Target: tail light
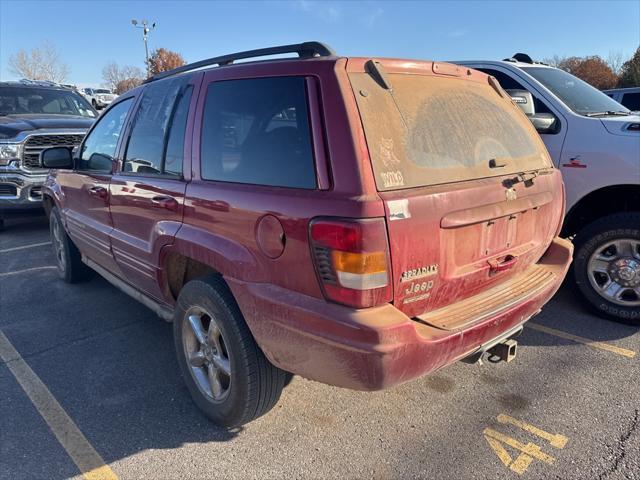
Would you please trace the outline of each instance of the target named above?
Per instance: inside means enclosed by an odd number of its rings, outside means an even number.
[[[325,297],[331,301],[359,308],[365,308],[390,302],[392,298],[389,263],[389,249],[385,222],[383,218],[377,219],[347,220],[317,219],[311,223],[310,231],[312,251],[317,271]]]

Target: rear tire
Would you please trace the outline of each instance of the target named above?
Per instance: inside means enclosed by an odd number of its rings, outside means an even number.
[[[81,260],[81,254],[66,232],[62,223],[57,207],[53,207],[50,213],[49,222],[51,238],[58,274],[66,283],[75,283],[84,280],[89,276],[90,270]]]
[[[574,241],[575,249],[573,268],[575,281],[579,291],[594,311],[602,316],[618,322],[634,325],[640,325],[640,211],[610,215],[599,219],[588,225],[578,233]]]
[[[174,316],[174,339],[178,362],[183,378],[196,405],[214,422],[225,427],[238,427],[266,413],[277,403],[285,383],[286,373],[269,362],[254,340],[230,291],[220,276],[214,275],[188,282],[182,289],[179,295]]]

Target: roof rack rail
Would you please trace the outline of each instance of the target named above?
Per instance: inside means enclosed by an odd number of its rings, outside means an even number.
[[[52,81],[46,80],[34,80],[25,78],[21,78],[18,82],[26,85],[48,86],[59,86],[61,85],[57,83]]]
[[[237,60],[258,57],[290,53],[297,53],[300,58],[308,58],[315,57],[332,56],[336,55],[332,48],[322,42],[312,41],[302,43],[284,45],[239,52],[211,58],[192,63],[164,72],[155,75],[142,82],[147,83],[174,75],[212,65],[229,65],[233,63]]]

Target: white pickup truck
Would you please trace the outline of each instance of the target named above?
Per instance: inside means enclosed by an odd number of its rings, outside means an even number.
[[[516,103],[529,117],[541,136],[555,164],[563,173],[566,191],[566,215],[562,235],[573,238],[575,247],[573,269],[574,278],[578,288],[591,307],[604,316],[627,323],[640,324],[640,117],[603,93],[565,71],[534,61],[528,55],[520,53],[502,61],[462,61],[452,62],[479,70],[495,77]]]

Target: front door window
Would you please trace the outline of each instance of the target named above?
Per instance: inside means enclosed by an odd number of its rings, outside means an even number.
[[[127,114],[133,99],[129,98],[117,104],[108,111],[100,118],[83,143],[77,169],[82,170],[105,172],[111,172],[112,166],[118,143]]]

